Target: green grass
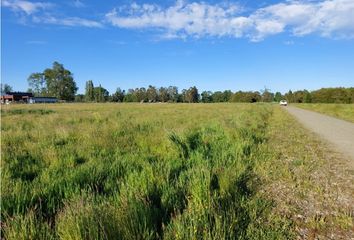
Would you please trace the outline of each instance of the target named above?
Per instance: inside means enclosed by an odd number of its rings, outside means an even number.
[[[295,104],[295,106],[305,109],[311,110],[314,111],[332,116],[338,118],[348,121],[353,122],[354,124],[354,104],[327,104],[315,103],[313,104]]]
[[[32,106],[15,106],[5,110],[2,119],[2,217],[5,227],[1,230],[6,239],[188,239],[258,239],[263,236],[282,239],[293,235],[289,222],[281,218],[270,218],[273,207],[272,201],[258,194],[255,166],[257,161],[267,161],[266,156],[258,160],[254,156],[263,156],[259,147],[267,141],[266,131],[273,107],[264,105],[221,104],[209,105],[165,104],[161,105],[119,104],[70,104],[60,105]],[[51,114],[32,114],[46,112]]]
[[[268,147],[271,143],[271,148],[272,160],[267,162],[271,166],[257,165],[261,169],[257,171],[265,184],[263,191],[275,202],[277,215],[287,216],[291,218],[297,230],[298,238],[303,239],[325,239],[329,238],[338,239],[352,239],[354,236],[353,225],[354,227],[354,201],[353,197],[354,191],[354,175],[347,164],[350,160],[333,151],[333,148],[317,136],[310,133],[305,129],[291,116],[283,109],[276,108],[273,112],[271,122],[268,128]]]
[[[277,106],[264,104],[67,104],[6,106],[5,112],[16,112],[16,114],[2,114],[1,168],[2,234],[6,239],[295,239],[297,221],[293,216],[300,211],[290,208],[294,205],[279,201],[276,195],[284,194],[275,191],[274,184],[283,183],[296,189],[297,197],[309,190],[313,190],[309,175],[311,169],[316,169],[321,162],[313,162],[309,152],[298,142],[284,153],[283,148],[285,134],[293,134],[289,141],[310,141],[298,125]],[[351,216],[346,213],[335,217],[337,222],[331,225],[352,226]],[[290,162],[284,161],[284,157],[300,156]],[[322,224],[316,219],[308,224]],[[318,151],[315,145],[311,152]],[[32,114],[46,112],[51,114]]]

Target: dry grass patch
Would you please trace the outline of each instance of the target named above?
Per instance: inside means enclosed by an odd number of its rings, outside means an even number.
[[[324,142],[306,130],[288,114],[278,107],[274,112],[269,130],[269,142],[274,155],[273,170],[264,173],[265,177],[269,182],[268,187],[264,190],[277,204],[277,211],[282,215],[287,216],[295,222],[297,231],[300,238],[307,239],[350,239],[354,238],[353,220],[354,206],[354,172],[349,170],[345,159],[339,154],[335,152]]]

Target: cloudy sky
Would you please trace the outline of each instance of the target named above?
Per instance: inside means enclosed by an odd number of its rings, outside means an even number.
[[[112,92],[118,87],[125,89],[149,85],[162,86],[176,85],[181,89],[195,85],[201,90],[259,90],[266,87],[274,91],[284,92],[290,89],[312,89],[335,86],[354,87],[354,0],[328,0],[278,1],[274,0],[254,1],[249,0],[231,1],[218,1],[166,0],[162,1],[142,0],[133,1],[123,0],[119,1],[67,0],[56,1],[2,0],[2,82],[10,84],[14,89],[22,91],[28,89],[27,78],[32,72],[41,71],[50,66],[53,61],[58,61],[73,72],[81,94],[84,92],[85,82],[90,79]]]

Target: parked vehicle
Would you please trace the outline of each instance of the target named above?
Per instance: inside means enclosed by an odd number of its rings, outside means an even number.
[[[286,100],[282,100],[279,102],[280,106],[287,106],[287,104],[288,104]]]

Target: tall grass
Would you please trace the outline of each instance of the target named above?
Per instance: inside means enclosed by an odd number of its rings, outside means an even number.
[[[258,171],[255,167],[258,162],[268,161],[267,152],[261,146],[267,142],[267,129],[272,111],[272,106],[238,104],[190,105],[88,104],[51,105],[55,114],[31,114],[28,109],[21,110],[21,114],[4,114],[2,121],[2,177],[1,181],[2,193],[2,218],[4,222],[2,233],[6,239],[258,239],[262,238],[277,239],[292,238],[291,222],[272,214],[274,203],[262,197],[259,191]],[[15,105],[13,111],[19,111]]]
[[[324,104],[317,103],[315,104],[296,104],[295,106],[306,109],[314,111],[332,116],[338,118],[354,123],[354,104]]]

